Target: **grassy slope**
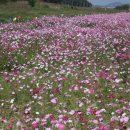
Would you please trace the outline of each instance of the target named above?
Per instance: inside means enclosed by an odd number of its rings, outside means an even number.
[[[9,18],[11,17],[11,18],[15,17],[19,15],[26,19],[30,18],[37,17],[44,15],[59,15],[63,14],[67,16],[81,15],[97,13],[110,13],[119,12],[116,10],[112,9],[108,9],[106,10],[102,8],[78,8],[72,9],[69,7],[63,5],[59,5],[43,3],[37,3],[37,4],[35,8],[31,8],[26,2],[18,2],[14,3],[9,3],[5,5],[0,5],[0,21],[8,21]]]

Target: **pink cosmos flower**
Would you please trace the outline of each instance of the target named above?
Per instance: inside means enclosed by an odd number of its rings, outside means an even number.
[[[54,93],[58,93],[61,92],[57,89],[54,89],[53,91]]]
[[[51,103],[56,104],[58,102],[57,99],[58,98],[53,98],[52,100],[51,98]]]
[[[77,84],[74,88],[74,90],[79,90],[79,86],[78,88]]]
[[[39,125],[35,122],[33,122],[32,125],[33,128],[37,128],[38,126]]]
[[[113,99],[114,97],[111,93],[108,97],[108,98]]]
[[[119,109],[115,111],[119,114],[120,114],[124,111],[121,109]]]
[[[68,113],[71,115],[72,115],[76,112],[73,110],[72,110]]]
[[[111,129],[107,126],[104,125],[100,126],[99,130],[109,130]]]
[[[98,120],[94,120],[92,121],[94,124],[98,124]]]
[[[57,120],[51,120],[51,124],[56,124],[57,122]]]
[[[63,124],[59,124],[58,126],[58,130],[65,130],[65,125]]]
[[[72,127],[74,128],[69,129],[72,130],[76,130],[76,128]]]
[[[44,126],[48,123],[46,121],[42,121],[41,124],[41,126]]]
[[[101,77],[105,79],[108,77],[107,73],[104,71],[100,72],[96,75],[99,77]]]
[[[44,130],[53,130],[51,128],[47,128]]]
[[[130,41],[129,40],[128,45],[130,45]]]
[[[92,88],[90,89],[89,90],[90,93],[94,93],[94,89]]]
[[[22,124],[21,123],[19,120],[16,124],[17,128],[18,127]]]
[[[2,122],[5,123],[7,123],[7,119],[6,118],[2,118]]]
[[[123,48],[122,51],[125,52],[126,50],[126,48]]]
[[[120,121],[120,122],[124,123],[128,123],[129,119],[130,118],[125,116],[121,118]]]
[[[8,129],[12,129],[13,127],[12,123],[11,125],[10,123],[8,126]]]

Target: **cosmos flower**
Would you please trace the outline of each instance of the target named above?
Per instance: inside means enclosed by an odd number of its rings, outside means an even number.
[[[19,128],[22,130],[28,130],[33,129],[37,130],[41,129],[50,130],[56,129],[63,130],[68,129],[72,130],[81,129],[104,130],[110,130],[111,126],[112,126],[114,130],[127,129],[129,130],[130,104],[129,100],[130,72],[130,52],[129,48],[130,22],[130,12],[124,13],[108,14],[104,14],[68,17],[44,16],[37,19],[37,17],[30,21],[23,22],[19,22],[22,18],[21,16],[17,16],[11,23],[0,24],[0,91],[1,95],[0,106],[1,104],[0,113],[0,120],[2,123],[2,127],[6,129],[15,129]],[[15,21],[19,21],[16,25]]]
[[[17,19],[16,16],[15,18],[13,18],[14,23]]]
[[[65,125],[63,124],[59,124],[58,126],[58,130],[65,130]]]
[[[20,20],[21,20],[22,17],[21,16],[17,16],[17,19]]]
[[[35,122],[33,122],[32,125],[33,128],[37,128],[38,126],[39,125]]]

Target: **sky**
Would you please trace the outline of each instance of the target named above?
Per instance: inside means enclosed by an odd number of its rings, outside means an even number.
[[[130,4],[130,0],[87,0],[90,1],[92,4],[97,5],[104,5],[115,2],[128,3]]]

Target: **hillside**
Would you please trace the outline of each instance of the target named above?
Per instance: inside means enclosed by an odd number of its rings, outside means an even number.
[[[86,0],[44,0],[45,2],[56,3],[68,5],[73,6],[87,7],[92,7],[92,4]]]
[[[114,9],[114,7],[123,5],[123,3],[118,2],[115,2],[105,5],[105,7],[113,7]]]
[[[11,21],[14,17],[20,16],[22,17],[22,21],[24,21],[32,19],[35,17],[40,17],[44,15],[46,15],[53,16],[51,15],[60,16],[70,16],[81,15],[94,14],[105,13],[109,13],[120,12],[117,10],[109,9],[105,10],[104,8],[98,8],[94,7],[90,8],[82,7],[74,7],[73,9],[69,6],[62,4],[58,4],[42,2],[38,2],[36,3],[36,7],[32,8],[30,7],[26,1],[19,1],[15,3],[8,3],[5,5],[0,5],[0,22],[7,22]]]

